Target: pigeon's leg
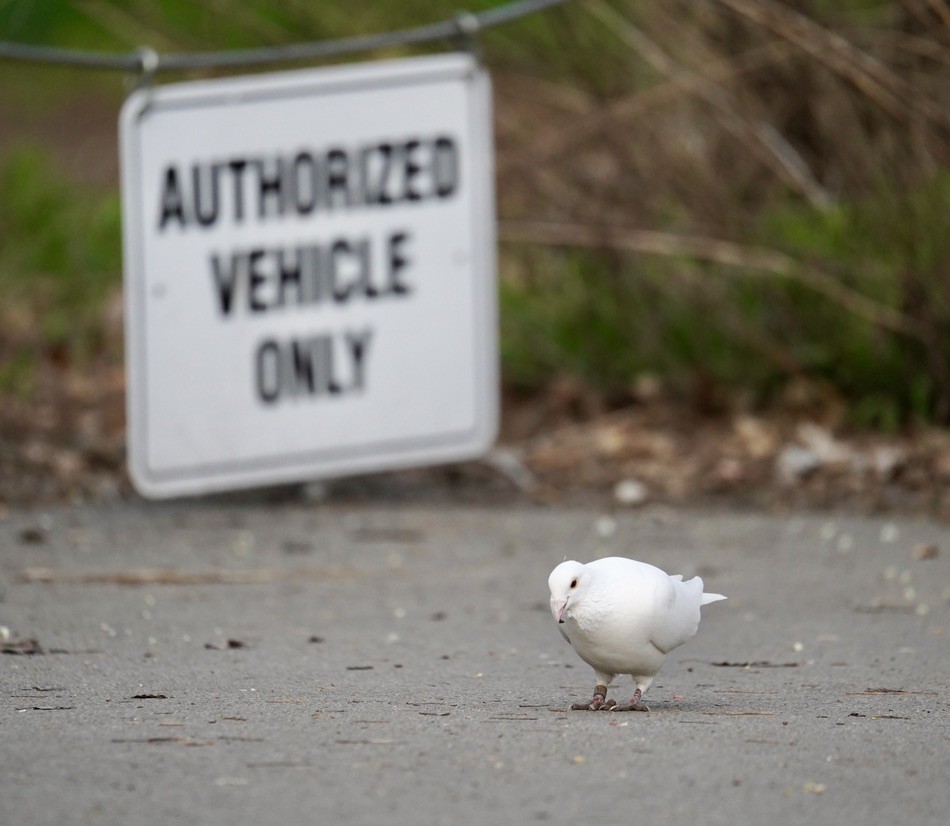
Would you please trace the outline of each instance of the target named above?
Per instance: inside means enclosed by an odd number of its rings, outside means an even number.
[[[615,711],[636,711],[649,712],[651,709],[641,702],[643,694],[654,680],[651,676],[646,678],[635,678],[636,685],[636,689],[630,703],[625,705],[614,705],[608,710]]]
[[[595,688],[593,698],[586,703],[576,703],[571,706],[571,710],[590,710],[594,711],[608,708],[616,704],[614,700],[606,701],[607,686],[606,681],[598,684]]]
[[[639,711],[648,712],[651,710],[645,704],[641,703],[642,691],[638,688],[637,688],[629,704],[625,705],[614,705],[608,710],[615,711]]]

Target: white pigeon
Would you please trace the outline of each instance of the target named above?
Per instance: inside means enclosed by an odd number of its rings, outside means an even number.
[[[593,698],[587,703],[571,705],[573,710],[649,711],[640,701],[660,669],[667,654],[694,636],[699,628],[701,605],[725,599],[723,595],[703,592],[703,580],[698,576],[684,583],[682,575],[669,575],[657,567],[627,558],[607,557],[585,564],[575,561],[566,561],[557,566],[549,576],[550,606],[560,632],[581,658],[593,668],[598,681]],[[607,689],[617,674],[631,674],[637,689],[628,705],[606,700]]]

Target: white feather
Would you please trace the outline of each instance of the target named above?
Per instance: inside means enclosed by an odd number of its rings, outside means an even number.
[[[693,637],[698,630],[701,605],[724,599],[723,595],[703,593],[703,579],[696,577],[684,582],[682,575],[669,575],[655,566],[622,557],[608,557],[585,564],[574,561],[566,561],[557,566],[549,577],[552,614],[560,621],[558,628],[580,657],[593,668],[600,683],[607,687],[617,674],[630,674],[641,691],[645,692],[662,665],[667,654]]]

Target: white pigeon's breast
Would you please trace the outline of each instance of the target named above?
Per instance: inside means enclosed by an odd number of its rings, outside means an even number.
[[[632,617],[607,620],[603,619],[591,625],[573,618],[568,618],[563,627],[570,643],[581,658],[595,669],[608,674],[631,674],[645,676],[656,674],[666,657],[648,638],[642,625]]]

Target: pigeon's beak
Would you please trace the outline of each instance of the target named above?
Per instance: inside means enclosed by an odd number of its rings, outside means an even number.
[[[564,621],[563,617],[567,608],[567,600],[560,601],[556,600],[552,597],[551,602],[551,607],[552,613],[558,623],[563,623]]]

